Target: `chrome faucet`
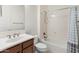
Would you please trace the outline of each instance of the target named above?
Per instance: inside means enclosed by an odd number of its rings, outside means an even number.
[[[12,35],[7,35],[7,36],[9,39],[19,37],[19,33],[15,33]]]
[[[47,40],[48,37],[46,33],[44,31],[43,36],[44,36],[44,40]]]
[[[11,35],[7,35],[7,36],[10,40],[11,36]]]
[[[15,37],[19,37],[19,33],[14,33],[13,35],[14,39]]]

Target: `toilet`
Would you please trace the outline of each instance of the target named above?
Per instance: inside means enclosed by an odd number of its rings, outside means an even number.
[[[47,51],[47,45],[45,43],[39,42],[38,36],[36,35],[35,34],[34,45],[36,49],[36,52],[42,53],[46,53]]]

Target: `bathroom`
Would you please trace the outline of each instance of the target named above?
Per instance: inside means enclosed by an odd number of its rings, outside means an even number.
[[[73,37],[74,39],[77,35],[76,31],[71,30],[72,29],[74,29],[76,27],[74,23],[74,27],[72,27],[69,22],[72,22],[68,19],[74,18],[73,19],[77,18],[78,20],[78,13],[75,13],[79,11],[79,6],[62,5],[1,5],[0,8],[0,44],[1,42],[0,48],[0,52],[3,53],[67,53],[69,51],[70,54],[70,51],[68,49],[74,50],[74,46],[73,49],[70,49],[72,48],[67,46],[69,46],[68,43],[70,42],[69,37],[70,36],[75,35]],[[72,31],[72,35],[69,33]],[[69,29],[70,27],[71,26],[71,29]],[[72,54],[74,51],[72,52],[71,50]],[[75,30],[77,30],[76,28]],[[74,40],[76,40],[75,38]]]

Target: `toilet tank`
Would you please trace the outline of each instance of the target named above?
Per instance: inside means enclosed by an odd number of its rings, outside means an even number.
[[[35,45],[38,41],[38,36],[36,34],[34,37],[34,43]]]

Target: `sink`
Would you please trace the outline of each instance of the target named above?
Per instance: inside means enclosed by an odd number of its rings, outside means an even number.
[[[19,36],[19,37],[12,38],[14,37],[10,38],[7,38],[6,43],[11,43],[16,42],[23,39],[30,38],[30,35],[22,34],[20,35]]]
[[[9,43],[14,42],[18,40],[16,39],[10,39],[5,42]]]
[[[20,37],[16,37],[18,38],[12,38],[7,40],[6,42],[9,43],[18,41],[18,40],[22,38]]]

